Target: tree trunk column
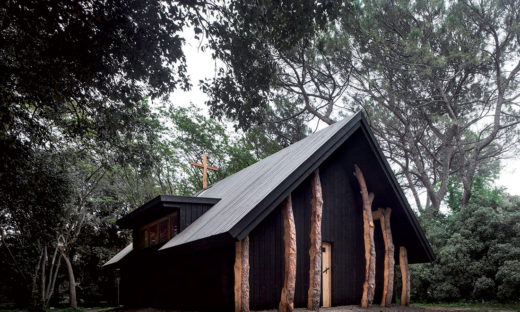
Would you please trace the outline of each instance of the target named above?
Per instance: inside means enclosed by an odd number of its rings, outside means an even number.
[[[291,194],[284,201],[282,209],[282,214],[284,230],[284,255],[285,261],[284,284],[281,294],[281,298],[279,306],[279,311],[283,312],[288,311],[293,311],[294,307],[294,299],[296,275],[296,231],[293,212]]]
[[[249,238],[248,236],[241,241],[235,243],[235,262],[234,267],[235,283],[234,288],[235,308],[235,312],[249,312],[249,243]]]
[[[367,308],[372,303],[375,291],[375,260],[376,256],[375,252],[374,235],[374,226],[371,207],[374,197],[373,193],[369,194],[363,174],[358,166],[354,165],[355,170],[354,175],[357,179],[360,186],[360,191],[362,196],[363,206],[363,232],[366,264],[365,281],[363,285],[363,294],[361,304],[362,308]]]
[[[310,247],[309,251],[310,261],[308,299],[307,308],[313,311],[319,311],[320,305],[321,283],[321,274],[322,258],[321,245],[322,241],[321,234],[322,212],[323,205],[322,190],[319,174],[319,170],[317,168],[312,177],[312,189],[311,212],[310,241]]]
[[[400,250],[400,267],[402,278],[402,286],[401,301],[401,305],[405,305],[408,306],[410,302],[410,274],[408,266],[408,264],[407,249],[401,245]]]
[[[390,221],[391,212],[391,208],[387,208],[381,211],[380,221],[385,247],[384,272],[384,279],[383,292],[381,304],[382,307],[389,306],[392,300],[393,293],[394,271],[394,248],[392,235]]]

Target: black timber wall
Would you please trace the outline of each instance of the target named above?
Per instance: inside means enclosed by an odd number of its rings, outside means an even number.
[[[234,244],[227,244],[217,248],[191,253],[176,254],[168,251],[157,251],[160,245],[141,250],[135,250],[121,265],[121,279],[120,283],[121,303],[128,307],[145,307],[170,308],[192,310],[232,310],[234,302],[234,274],[233,270],[234,260]],[[180,209],[180,230],[182,231],[212,206],[207,204],[181,204]]]
[[[213,206],[210,204],[183,204],[180,208],[180,231],[182,231]]]
[[[234,301],[234,294],[233,290],[234,282],[233,272],[234,252],[234,244],[228,244],[221,247],[189,254],[176,255],[172,253],[162,252],[152,255],[152,250],[144,250],[140,253],[134,254],[131,261],[127,261],[121,268],[121,302],[127,307],[149,307],[171,309],[202,310],[232,310]]]
[[[358,131],[320,166],[320,176],[323,192],[324,203],[322,225],[322,241],[332,243],[332,305],[360,304],[365,272],[362,211],[362,206],[358,183],[353,174],[354,164],[358,164],[366,177],[369,190],[376,193],[373,208],[390,206],[394,209],[397,204],[397,199],[389,187],[384,185],[384,180],[381,176],[382,172],[361,131]],[[283,226],[280,205],[250,233],[251,293],[251,309],[266,309],[278,307],[283,281],[284,270],[283,247]],[[309,247],[311,184],[309,179],[307,179],[292,192],[292,199],[297,235],[297,268],[295,298],[295,307],[306,307],[309,278]],[[384,247],[380,224],[375,221],[375,238],[377,259],[376,264],[376,293],[374,302],[380,302],[382,290],[384,254]],[[399,217],[398,210],[391,218]]]

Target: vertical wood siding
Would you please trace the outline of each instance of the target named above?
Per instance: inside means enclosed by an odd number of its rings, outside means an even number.
[[[369,190],[375,193],[374,208],[383,203],[390,206],[395,200],[382,185],[377,184],[383,180],[377,174],[375,158],[371,154],[360,132],[352,137],[325,162],[320,167],[320,177],[322,185],[323,197],[322,241],[332,243],[332,305],[360,304],[365,266],[363,237],[362,206],[358,185],[352,173],[354,164],[357,163],[365,173]],[[281,216],[281,208],[278,207],[250,233],[251,255],[251,309],[276,308],[279,302],[283,276],[283,232]],[[292,192],[294,217],[295,217],[297,241],[297,269],[295,299],[295,307],[305,307],[309,282],[309,248],[311,186],[310,179],[306,180]],[[383,278],[384,250],[383,239],[378,222],[375,227],[376,259],[376,291],[374,304],[379,303],[381,299]]]

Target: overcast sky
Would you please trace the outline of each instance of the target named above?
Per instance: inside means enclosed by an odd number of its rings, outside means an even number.
[[[187,61],[187,69],[194,87],[189,92],[177,91],[171,95],[170,102],[176,106],[187,106],[192,103],[199,107],[201,107],[203,111],[207,113],[208,109],[204,104],[207,98],[205,94],[198,88],[198,81],[214,77],[215,63],[212,59],[210,53],[206,52],[202,52],[199,48],[199,43],[196,39],[188,40],[184,48]],[[514,156],[502,162],[502,169],[501,174],[497,182],[497,186],[505,187],[509,194],[520,195],[520,181],[518,181],[520,177],[520,160],[517,155],[515,160]]]

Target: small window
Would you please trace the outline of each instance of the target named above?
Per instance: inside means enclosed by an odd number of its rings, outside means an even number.
[[[179,211],[176,211],[171,214],[161,219],[155,221],[144,226],[139,229],[135,244],[139,248],[146,248],[160,243],[164,243],[174,236],[179,233]]]
[[[179,217],[178,212],[176,212],[170,216],[170,239],[179,233]]]
[[[159,222],[160,234],[160,243],[166,242],[168,240],[169,236],[169,231],[168,222],[169,222],[168,218],[167,218]]]
[[[148,229],[149,231],[149,242],[150,246],[152,246],[158,244],[159,242],[158,224],[156,223],[151,225],[150,225]]]
[[[148,231],[146,228],[142,228],[139,233],[138,242],[139,249],[140,248],[145,248],[149,246],[148,243]]]

